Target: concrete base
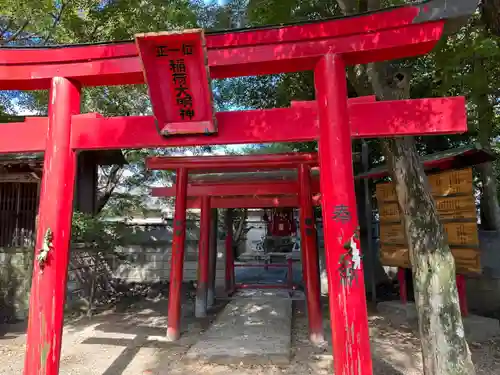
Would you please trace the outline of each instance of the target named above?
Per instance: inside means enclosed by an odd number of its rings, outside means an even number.
[[[500,322],[496,319],[489,318],[476,315],[469,315],[463,319],[464,329],[466,337],[469,341],[476,342],[486,341],[495,337],[500,337]],[[393,323],[398,324],[404,323],[413,324],[417,324],[418,317],[415,305],[414,303],[403,304],[398,301],[386,301],[378,304],[377,308],[379,312],[387,316]]]
[[[251,291],[247,290],[242,293],[237,293],[238,297],[228,304],[210,328],[204,333],[199,342],[192,346],[186,355],[185,359],[225,365],[237,364],[252,365],[287,365],[290,361],[292,306],[292,301],[280,292],[266,291]],[[252,293],[258,298],[252,299]]]

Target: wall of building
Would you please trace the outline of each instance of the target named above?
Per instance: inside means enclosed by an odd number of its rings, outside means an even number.
[[[128,283],[144,283],[169,282],[172,235],[171,221],[167,221],[161,224],[151,225],[130,225],[128,233],[124,233],[123,244],[115,248],[115,254],[111,251],[104,254],[113,277]],[[27,315],[33,256],[33,248],[0,248],[0,322],[15,319],[25,319]],[[96,253],[95,249],[90,250],[82,245],[73,245],[68,276],[68,297],[67,302],[71,304],[79,299],[86,291],[89,285],[83,285],[79,282],[77,273],[94,266],[93,259],[89,254]],[[184,282],[195,281],[197,274],[198,239],[199,233],[197,220],[188,221],[185,252],[184,269]],[[223,239],[218,239],[217,255],[216,286],[223,286],[225,278],[225,245]]]

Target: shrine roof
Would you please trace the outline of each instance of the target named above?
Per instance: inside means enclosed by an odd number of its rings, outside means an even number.
[[[43,164],[44,154],[42,153],[13,153],[9,154],[0,154],[0,165],[4,165],[37,164]],[[101,150],[97,151],[85,151],[92,153],[98,165],[124,165],[129,163],[125,159],[121,150]]]
[[[13,164],[20,164],[39,163],[43,163],[43,153],[13,153],[11,154],[0,154],[0,164],[4,165]]]
[[[470,167],[487,162],[495,160],[496,157],[493,153],[478,146],[466,146],[427,155],[421,157],[421,161],[423,162],[425,171],[429,173],[440,171]],[[381,165],[383,166],[376,167],[364,173],[356,175],[356,179],[366,178],[375,179],[387,177],[389,173],[386,165]]]

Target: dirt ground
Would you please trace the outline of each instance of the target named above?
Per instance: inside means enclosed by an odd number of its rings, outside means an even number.
[[[65,327],[60,375],[147,375],[179,375],[183,374],[206,375],[232,374],[239,375],[264,375],[287,374],[292,375],[321,374],[331,374],[332,363],[331,348],[318,349],[309,344],[307,338],[307,323],[301,303],[297,303],[293,327],[292,360],[289,366],[281,368],[269,366],[264,367],[258,366],[253,367],[235,366],[231,367],[197,363],[189,363],[182,359],[190,346],[194,344],[213,319],[214,315],[202,321],[191,318],[193,307],[190,302],[183,309],[186,316],[183,325],[184,332],[180,341],[176,343],[165,342],[167,300],[154,301],[144,301],[122,313],[109,311],[93,317],[92,319],[84,318],[68,322]],[[421,366],[420,345],[413,329],[409,327],[393,327],[382,315],[370,314],[370,325],[375,375],[421,375]],[[25,338],[23,325],[0,325],[0,375],[17,375],[22,374]],[[478,375],[500,374],[500,339],[480,344],[470,343]],[[325,331],[327,338],[329,329],[326,324]]]

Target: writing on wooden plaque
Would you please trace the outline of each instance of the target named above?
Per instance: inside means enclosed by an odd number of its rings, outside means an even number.
[[[432,194],[435,200],[438,212],[446,233],[448,241],[455,259],[457,271],[461,273],[481,273],[476,207],[474,195],[472,169],[467,167],[466,169],[447,171],[428,176]],[[376,190],[380,222],[380,257],[383,265],[410,268],[411,266],[406,237],[393,183],[378,183]]]

